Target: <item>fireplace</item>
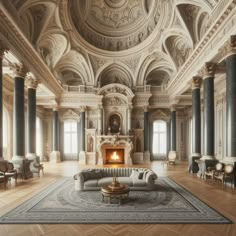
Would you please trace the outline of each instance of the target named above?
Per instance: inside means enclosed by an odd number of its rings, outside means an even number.
[[[106,164],[124,164],[124,149],[106,149]]]

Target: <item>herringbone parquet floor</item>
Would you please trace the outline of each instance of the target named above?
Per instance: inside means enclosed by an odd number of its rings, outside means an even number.
[[[70,225],[64,225],[60,224],[56,225],[46,224],[41,225],[35,224],[28,224],[26,225],[0,225],[0,236],[37,236],[41,235],[50,236],[72,236],[76,235],[97,236],[108,236],[112,235],[129,236],[137,235],[142,236],[170,236],[174,235],[183,236],[236,236],[236,224],[219,225],[203,224],[161,224],[117,225],[102,224],[96,225],[78,225],[74,224]],[[160,176],[167,175],[173,179],[203,201],[236,223],[236,190],[225,188],[216,184],[207,183],[195,176],[191,175],[187,172],[187,163],[179,163],[174,167],[168,167],[160,162],[155,161],[150,165],[144,166],[151,168]],[[1,215],[18,205],[55,181],[62,176],[71,176],[78,171],[79,167],[78,163],[73,161],[54,164],[48,163],[44,163],[45,169],[45,175],[39,178],[35,176],[33,179],[23,181],[19,180],[16,187],[13,181],[8,185],[6,191],[0,185],[0,213]]]

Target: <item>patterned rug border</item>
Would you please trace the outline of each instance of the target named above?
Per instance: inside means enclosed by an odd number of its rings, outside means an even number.
[[[199,219],[197,223],[195,218],[188,221],[183,221],[183,219],[177,219],[169,221],[166,219],[163,221],[157,221],[159,222],[148,220],[148,222],[133,222],[136,220],[117,222],[106,222],[97,220],[93,222],[91,220],[88,222],[84,221],[78,222],[76,218],[76,220],[72,220],[68,222],[64,221],[60,221],[60,219],[55,219],[51,220],[52,222],[45,221],[41,219],[35,221],[23,222],[18,219],[18,221],[13,222],[5,218],[13,212],[19,208],[25,205],[31,201],[33,206],[40,202],[50,194],[56,189],[64,182],[70,180],[71,178],[65,177],[59,179],[48,186],[44,188],[39,192],[34,195],[30,198],[17,206],[11,210],[1,216],[0,217],[0,224],[234,224],[230,219],[226,217],[217,210],[216,210],[207,203],[201,200],[180,184],[177,183],[172,179],[168,177],[158,177],[170,186],[172,190],[176,192],[190,204],[195,208],[197,207],[191,203],[186,197],[190,197],[199,202],[204,206],[204,205],[208,207],[210,211],[217,213],[218,215],[222,217],[221,222],[206,222],[206,219],[202,221]],[[182,190],[185,193],[181,193]],[[139,212],[138,210],[133,212]],[[183,195],[186,194],[186,196]]]

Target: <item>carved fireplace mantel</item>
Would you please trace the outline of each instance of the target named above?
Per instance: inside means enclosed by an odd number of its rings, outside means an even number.
[[[132,163],[131,152],[133,148],[133,144],[132,140],[133,136],[127,135],[121,135],[115,134],[117,135],[103,135],[97,136],[97,140],[98,160],[98,164],[106,164],[105,159],[106,161],[106,149],[124,149],[124,164],[128,165],[132,165]]]

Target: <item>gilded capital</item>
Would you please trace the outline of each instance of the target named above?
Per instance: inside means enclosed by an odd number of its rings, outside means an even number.
[[[54,110],[52,111],[58,111],[59,109],[59,107],[58,106],[54,106],[52,109]]]
[[[25,82],[26,87],[28,88],[37,89],[38,85],[41,81],[38,79],[33,78],[32,76],[27,76]]]
[[[8,50],[4,45],[1,40],[0,42],[0,59],[3,59],[4,55],[4,53],[8,51]]]
[[[202,78],[199,76],[194,76],[192,79],[192,89],[196,89],[201,87],[202,82]]]
[[[171,109],[170,107],[171,112],[176,111],[176,104],[171,105]]]
[[[13,71],[15,75],[15,77],[18,77],[25,78],[25,77],[28,72],[28,71],[25,66],[21,63],[13,63],[15,64],[10,64],[10,69],[13,70]]]
[[[148,106],[144,106],[144,112],[148,112],[149,111],[149,107]]]
[[[230,37],[219,50],[220,55],[224,58],[222,59],[224,59],[231,55],[236,54],[236,35],[231,35]]]
[[[85,112],[87,108],[86,106],[82,106],[79,108],[80,112]]]
[[[216,64],[211,62],[206,62],[208,63],[205,63],[201,70],[199,72],[200,76],[201,75],[203,79],[207,78],[211,77],[209,78],[214,78],[216,70]]]

